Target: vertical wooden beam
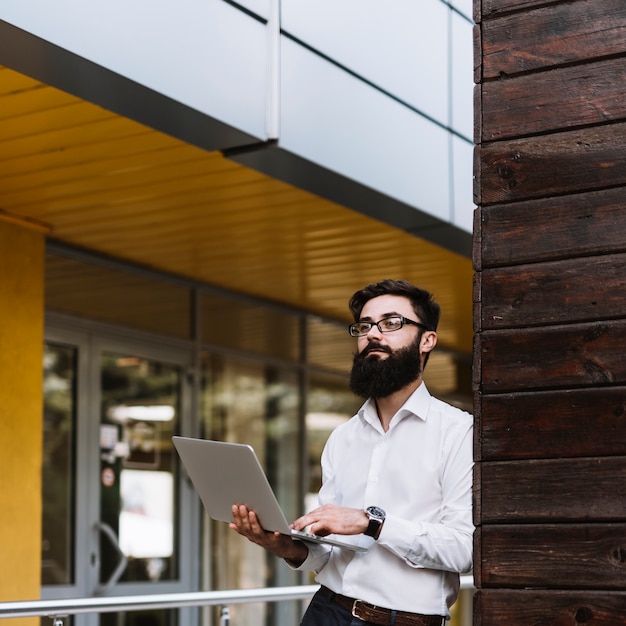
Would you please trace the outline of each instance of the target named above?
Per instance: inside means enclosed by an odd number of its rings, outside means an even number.
[[[554,626],[588,623],[601,626],[623,622],[626,573],[625,543],[626,413],[626,298],[623,287],[626,264],[626,157],[626,105],[622,96],[626,70],[626,2],[616,0],[475,0],[475,201],[477,208],[474,225],[474,361],[475,471],[474,475],[475,569],[474,626],[550,624]]]

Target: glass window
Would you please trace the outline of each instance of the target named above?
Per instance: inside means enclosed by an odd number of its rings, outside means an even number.
[[[191,338],[191,292],[188,288],[163,280],[158,280],[139,274],[93,263],[88,263],[72,258],[49,253],[46,258],[45,297],[47,310],[75,315],[95,320],[182,338]]]
[[[204,293],[202,299],[202,338],[205,343],[296,361],[300,358],[300,317],[280,310],[246,302],[225,296]]]
[[[352,417],[358,410],[364,401],[349,390],[347,380],[341,377],[312,372],[309,377],[309,385],[307,395],[306,426],[308,473],[306,500],[306,508],[309,510],[317,506],[317,494],[321,486],[321,468],[320,464],[322,450],[331,432],[339,425]]]
[[[75,486],[73,476],[75,457],[76,412],[75,408],[77,351],[74,347],[46,343],[44,347],[43,414],[44,427],[43,442],[42,490],[43,507],[42,516],[42,562],[41,585],[61,585],[74,583],[74,550],[73,546]]]
[[[102,389],[100,435],[100,479],[101,523],[117,537],[120,551],[127,557],[127,566],[120,581],[151,581],[172,580],[178,578],[178,565],[175,526],[176,495],[175,491],[177,463],[170,437],[178,432],[180,417],[180,367],[130,355],[103,353],[101,360]],[[112,539],[103,532],[101,542],[101,583],[108,580],[120,559],[111,548]]]
[[[205,354],[203,358],[203,396],[202,409],[204,436],[211,439],[251,444],[255,450],[282,507],[288,519],[294,519],[301,514],[301,462],[298,414],[300,406],[299,380],[296,372],[245,360]],[[233,532],[226,523],[210,521],[205,517],[209,553],[204,560],[210,566],[204,577],[208,587],[216,589],[233,589],[297,584],[297,576],[280,561]],[[231,607],[232,622],[242,626],[255,626],[259,624],[277,624],[298,623],[298,603],[243,604]]]
[[[435,350],[431,353],[423,374],[424,380],[430,392],[437,397],[468,412],[472,412],[471,367],[471,360],[459,354],[435,348]]]
[[[308,360],[310,364],[323,368],[348,373],[352,366],[352,360],[356,347],[356,340],[348,334],[348,322],[344,325],[334,322],[330,322],[310,315],[307,319],[307,340]]]

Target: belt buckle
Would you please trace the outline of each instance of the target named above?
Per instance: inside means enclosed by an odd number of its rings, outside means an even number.
[[[361,618],[357,613],[357,606],[359,602],[359,600],[355,599],[353,603],[352,610],[351,612],[352,616],[356,618],[361,619]]]

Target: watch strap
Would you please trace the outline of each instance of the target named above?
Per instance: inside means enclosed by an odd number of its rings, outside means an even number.
[[[378,518],[370,517],[369,521],[368,526],[364,533],[366,535],[375,538],[373,539],[378,539],[379,536],[382,529],[383,523],[384,520]]]
[[[370,506],[365,509],[365,512],[369,520],[368,525],[364,533],[367,536],[373,537],[376,541],[377,540],[381,532],[386,516],[385,511],[378,507],[374,506]]]

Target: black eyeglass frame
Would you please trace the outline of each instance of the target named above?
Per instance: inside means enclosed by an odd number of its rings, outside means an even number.
[[[393,315],[384,318],[376,322],[369,322],[363,321],[354,323],[349,325],[348,330],[349,334],[353,337],[359,337],[367,335],[374,325],[376,326],[381,333],[386,333],[395,332],[401,329],[405,325],[414,325],[428,331],[427,325],[398,315]],[[380,325],[383,322],[391,319],[399,319],[401,323],[398,328],[387,330],[383,330]],[[355,334],[357,325],[367,325],[368,329],[364,332]]]

